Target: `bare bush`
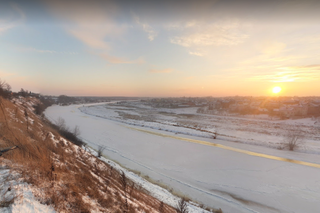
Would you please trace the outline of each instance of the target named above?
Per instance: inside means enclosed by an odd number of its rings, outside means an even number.
[[[55,124],[58,128],[60,130],[66,130],[67,129],[65,121],[63,118],[59,117],[55,123]]]
[[[11,94],[11,86],[7,83],[4,81],[0,79],[0,96],[2,96],[2,97],[7,99],[10,98]]]
[[[124,211],[122,212],[128,212],[128,208],[127,193],[128,181],[126,176],[124,172],[122,170],[122,173],[120,175],[120,182],[122,186],[124,193],[125,200],[123,204]]]
[[[42,114],[46,108],[46,106],[44,104],[40,103],[37,104],[33,106],[34,110],[34,112],[38,115],[42,115]]]
[[[28,114],[28,113],[26,109],[25,108],[24,113],[26,120],[27,127],[27,131],[29,131],[29,124],[28,119],[29,121]]]
[[[187,213],[189,212],[187,208],[187,203],[185,199],[186,198],[182,198],[178,203],[177,207],[176,208],[176,212],[179,213]]]
[[[78,125],[76,125],[73,131],[73,134],[77,137],[79,137],[81,133],[80,129]]]
[[[98,146],[97,157],[101,158],[100,157],[102,156],[103,152],[106,148],[105,146],[98,145],[100,146]]]
[[[160,213],[164,213],[164,204],[161,200],[159,207],[159,211]]]
[[[67,126],[65,121],[63,118],[59,117],[55,123],[50,125],[59,132],[61,136],[62,136],[66,139],[70,141],[74,144],[78,146],[83,146],[87,144],[79,138],[78,137],[79,133],[80,135],[80,131],[78,127],[76,126],[72,133]]]
[[[128,181],[126,176],[124,172],[122,170],[122,173],[120,175],[120,181],[124,192],[126,193],[127,189]]]
[[[283,148],[287,148],[288,150],[293,151],[295,150],[302,145],[303,145],[304,141],[304,136],[300,130],[296,129],[290,129],[292,130],[288,130],[286,134],[284,135]]]

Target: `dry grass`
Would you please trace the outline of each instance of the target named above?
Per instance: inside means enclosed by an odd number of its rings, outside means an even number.
[[[62,138],[55,129],[51,127],[32,111],[31,106],[37,104],[35,99],[25,100],[25,105],[13,103],[0,97],[0,149],[3,148],[18,145],[19,149],[8,152],[2,156],[12,162],[11,169],[20,173],[24,181],[34,186],[34,189],[39,189],[35,195],[41,203],[53,206],[57,212],[89,212],[94,209],[101,212],[158,212],[161,203],[157,200],[141,190],[131,181],[127,179],[124,187],[124,177],[119,172],[86,151]],[[173,208],[163,203],[162,208],[166,213],[174,212]],[[32,100],[32,104],[27,105]]]

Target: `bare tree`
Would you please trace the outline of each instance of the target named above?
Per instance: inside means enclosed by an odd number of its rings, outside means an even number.
[[[176,208],[176,212],[179,213],[187,213],[189,212],[187,208],[187,203],[185,199],[186,198],[182,198],[178,203],[177,207]]]
[[[73,131],[73,133],[76,137],[80,136],[81,132],[79,127],[80,126],[76,125]]]
[[[0,79],[0,88],[4,88],[6,84],[6,82]]]
[[[63,118],[59,117],[55,123],[59,130],[66,130],[67,129],[65,121]]]
[[[4,87],[6,91],[11,91],[12,88],[11,85],[10,85],[7,83],[6,82]]]
[[[103,152],[106,148],[105,146],[98,145],[100,146],[98,146],[97,157],[101,158],[100,157],[102,156]]]
[[[289,129],[284,136],[284,140],[283,142],[284,148],[288,148],[290,151],[294,151],[297,148],[301,146],[304,142],[304,136],[301,131],[302,130],[294,129]]]
[[[5,98],[9,98],[11,93],[11,86],[7,83],[4,81],[0,79],[0,96],[4,97]]]

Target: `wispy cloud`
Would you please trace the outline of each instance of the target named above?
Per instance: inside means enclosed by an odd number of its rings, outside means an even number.
[[[128,60],[118,57],[110,55],[111,45],[107,40],[116,39],[126,31],[127,26],[116,22],[114,17],[117,15],[117,6],[109,1],[102,1],[94,0],[89,2],[81,1],[77,5],[72,2],[60,0],[52,1],[47,0],[48,4],[55,15],[56,14],[59,18],[63,18],[64,27],[68,33],[85,44],[86,46],[90,48],[89,53],[96,55],[109,62],[109,63],[122,64],[144,63],[144,60],[140,59],[134,60]]]
[[[98,54],[98,55],[110,63],[117,64],[142,64],[146,62],[141,58],[134,60],[128,60],[121,58],[109,55],[110,54],[105,53],[102,53]]]
[[[12,10],[12,16],[10,17],[0,19],[0,35],[5,32],[21,24],[22,24],[25,19],[25,15],[24,13],[17,4],[11,4],[9,8],[7,9]]]
[[[20,51],[34,52],[41,53],[56,54],[64,54],[75,55],[79,54],[78,52],[70,51],[61,51],[49,50],[45,50],[33,48],[19,48]]]
[[[2,77],[6,77],[15,75],[17,75],[11,72],[7,72],[0,69],[0,76]],[[5,79],[1,79],[0,77],[0,80],[4,80]]]
[[[283,51],[286,47],[286,44],[282,42],[276,41],[265,41],[264,43],[263,41],[260,48],[262,53],[266,55],[273,55],[278,54]]]
[[[300,66],[282,67],[276,68],[276,72],[275,70],[272,74],[268,74],[258,75],[253,77],[250,79],[257,80],[261,80],[273,82],[293,82],[297,81],[301,82],[301,81],[305,82],[308,81],[319,80],[320,78],[320,65],[308,65],[306,66]]]
[[[248,35],[240,31],[240,25],[236,22],[223,22],[211,24],[191,22],[185,24],[176,29],[182,29],[183,33],[179,36],[176,36],[170,39],[171,43],[177,44],[186,47],[191,47],[212,46],[228,46],[237,45],[244,42]]]
[[[244,42],[244,41],[250,36],[242,31],[242,25],[237,21],[222,21],[213,23],[203,22],[198,22],[194,20],[182,23],[175,23],[165,26],[167,30],[173,31],[178,35],[170,37],[170,42],[187,48],[189,54],[198,56],[202,56],[206,55],[205,49],[209,48],[213,46],[233,46],[238,45]]]
[[[152,73],[169,73],[173,72],[173,69],[168,69],[170,68],[166,69],[150,69],[149,72]]]
[[[138,16],[134,16],[134,18],[137,24],[139,24],[142,28],[147,34],[148,35],[148,39],[151,41],[153,41],[158,34],[151,26],[146,23],[143,23]]]
[[[189,54],[199,56],[203,56],[204,54],[200,52],[193,51],[189,51]]]

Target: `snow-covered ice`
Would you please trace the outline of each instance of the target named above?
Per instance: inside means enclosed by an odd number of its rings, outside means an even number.
[[[217,143],[227,146],[282,157],[320,164],[319,155],[307,151],[293,152],[271,148],[260,144],[265,140],[276,140],[280,141],[277,128],[272,128],[273,133],[269,138],[259,131],[264,128],[259,129],[256,123],[247,122],[251,130],[255,127],[260,130],[246,134],[246,130],[235,135],[244,143],[235,143],[230,136],[239,123],[232,118],[226,118],[233,127],[228,129],[222,128],[218,131],[223,133],[220,139],[211,139],[209,133],[198,131],[194,128],[183,128],[172,125],[176,123],[166,113],[176,113],[169,109],[161,114],[164,118],[168,118],[166,124],[165,119],[155,122],[159,118],[152,115],[149,121],[144,118],[140,120],[136,112],[120,109],[115,110],[103,105],[88,107],[81,105],[71,106],[53,106],[47,109],[45,113],[50,120],[54,121],[61,117],[65,119],[68,126],[72,128],[76,125],[80,126],[82,139],[95,149],[99,145],[107,146],[104,154],[109,158],[132,170],[140,171],[143,175],[147,175],[160,185],[165,185],[177,192],[187,196],[210,207],[221,208],[225,212],[300,212],[311,213],[317,212],[320,207],[320,169],[282,161],[277,161],[236,152],[215,147],[192,143],[170,137],[164,137],[160,135],[150,134],[130,128],[133,124],[142,129],[175,137],[177,132],[182,137]],[[317,140],[308,138],[315,147],[319,147]],[[250,145],[250,137],[258,146]],[[307,126],[305,131],[312,131],[313,127]],[[117,111],[125,111],[121,118]],[[281,123],[285,121],[269,121]],[[224,117],[219,120],[224,123]],[[188,114],[187,110],[182,114]],[[129,119],[123,119],[124,115]],[[193,108],[191,114],[195,112]],[[226,134],[228,130],[231,134]]]

